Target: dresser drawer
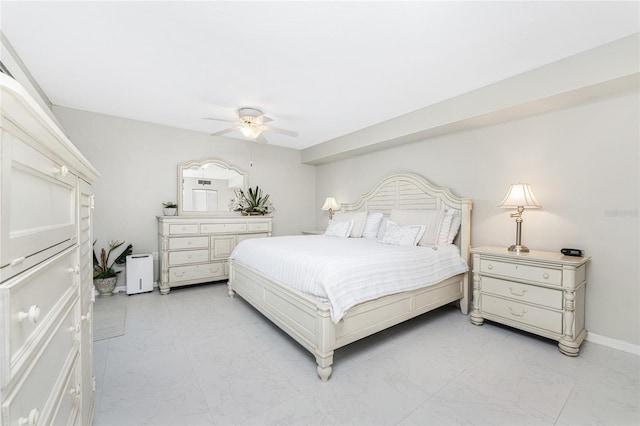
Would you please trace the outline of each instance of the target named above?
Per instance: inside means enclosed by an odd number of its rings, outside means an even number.
[[[199,234],[199,224],[169,224],[169,235],[190,234]]]
[[[2,328],[2,343],[6,349],[0,356],[2,360],[2,371],[12,370],[20,363],[24,362],[23,357],[44,339],[43,330],[49,327],[57,314],[56,310],[67,300],[76,295],[78,285],[75,272],[76,251],[72,250],[64,254],[48,261],[32,270],[0,286],[0,306],[4,306],[1,312],[3,319],[0,323]],[[6,383],[11,377],[3,377],[2,384]],[[9,358],[4,357],[8,352]]]
[[[80,387],[77,381],[79,365],[78,358],[74,360],[73,366],[66,377],[62,393],[61,393],[58,407],[54,410],[52,420],[47,424],[56,425],[72,425],[77,417],[79,409],[80,409],[81,397]]]
[[[191,250],[185,251],[169,252],[169,266],[189,264],[208,262],[209,258],[209,249],[204,249],[202,250]]]
[[[553,311],[542,308],[484,294],[480,296],[481,309],[484,313],[491,314],[503,318],[509,322],[515,322],[536,327],[558,334],[562,334],[562,312]]]
[[[175,267],[169,268],[169,283],[177,283],[182,281],[197,280],[203,279],[212,281],[226,277],[225,273],[224,262],[215,262],[205,265],[196,265],[180,267]]]
[[[487,259],[481,259],[480,264],[480,272],[504,277],[508,279],[523,280],[545,284],[562,286],[562,270],[542,267],[519,264]]]
[[[247,231],[250,232],[256,232],[269,231],[269,223],[267,222],[252,222],[247,224]]]
[[[202,233],[230,233],[247,232],[247,223],[204,223],[201,225]]]
[[[28,424],[23,420],[35,415],[42,419],[36,424],[45,424],[57,395],[53,393],[59,374],[68,374],[63,369],[68,360],[77,355],[78,349],[75,330],[77,323],[75,318],[76,306],[72,304],[68,309],[64,318],[55,331],[50,341],[36,360],[23,380],[16,385],[2,403],[2,423],[8,425]],[[49,413],[45,413],[46,408]]]
[[[173,237],[169,238],[169,249],[173,250],[178,249],[189,249],[208,248],[208,237],[204,236],[200,236],[196,237]]]
[[[3,190],[0,194],[3,208],[0,237],[1,237],[0,265],[3,280],[18,274],[39,262],[75,244],[76,240],[76,191],[77,177],[64,165],[53,161],[22,141],[12,133],[1,129],[1,149],[2,167],[0,171],[2,179]]]
[[[515,282],[498,279],[484,276],[481,285],[482,292],[501,296],[518,301],[531,303],[548,307],[555,309],[561,310],[563,299],[562,291]]]

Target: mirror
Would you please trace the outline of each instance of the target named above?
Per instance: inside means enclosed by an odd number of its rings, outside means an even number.
[[[214,159],[205,159],[198,161],[189,161],[178,165],[178,215],[213,215],[225,213],[229,213],[229,201],[235,197],[235,189],[247,190],[248,174],[220,160]]]

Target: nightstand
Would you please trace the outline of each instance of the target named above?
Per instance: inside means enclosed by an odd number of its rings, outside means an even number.
[[[560,253],[537,251],[516,254],[503,247],[478,247],[471,250],[473,258],[473,309],[471,315],[471,322],[476,325],[482,325],[485,319],[503,324],[558,341],[560,351],[567,356],[577,356],[580,346],[586,335],[584,313],[586,278],[586,265],[591,257],[573,257],[565,256]]]
[[[320,235],[324,234],[325,231],[323,230],[304,230],[303,229],[302,234],[307,235]]]

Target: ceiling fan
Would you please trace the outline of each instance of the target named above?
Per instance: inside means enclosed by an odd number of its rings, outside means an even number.
[[[238,130],[246,137],[261,143],[269,143],[263,133],[265,131],[278,133],[293,137],[298,137],[298,132],[273,127],[264,124],[273,121],[273,119],[264,115],[262,111],[256,108],[248,107],[242,107],[237,110],[238,115],[238,119],[233,120],[217,118],[205,118],[210,120],[237,123],[235,127],[228,128],[212,134],[214,136],[220,136]]]

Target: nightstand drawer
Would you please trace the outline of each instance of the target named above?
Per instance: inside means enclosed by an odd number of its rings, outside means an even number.
[[[169,252],[169,266],[188,264],[209,262],[209,252],[208,248],[203,250],[193,250],[173,252]]]
[[[556,269],[519,264],[486,259],[481,259],[480,264],[480,272],[482,273],[500,276],[517,280],[525,280],[545,284],[562,286],[562,270]]]
[[[510,281],[503,280],[489,277],[483,277],[481,287],[483,292],[505,297],[511,299],[523,302],[531,303],[548,307],[560,310],[562,309],[562,291],[546,288]]]
[[[549,331],[553,333],[562,334],[562,312],[557,312],[500,298],[483,294],[480,301],[483,312],[504,318],[507,322],[516,322],[540,328]]]

